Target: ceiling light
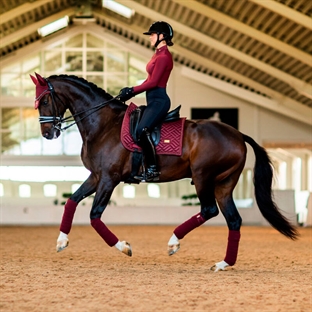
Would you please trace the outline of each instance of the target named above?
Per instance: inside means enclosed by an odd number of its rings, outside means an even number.
[[[127,18],[129,18],[134,15],[134,10],[131,9],[115,1],[111,0],[102,0],[102,6],[106,8]]]
[[[51,34],[55,32],[68,26],[69,20],[68,16],[66,16],[53,22],[42,27],[38,29],[38,33],[43,37]]]

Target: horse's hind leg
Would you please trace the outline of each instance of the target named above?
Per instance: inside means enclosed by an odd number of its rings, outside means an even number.
[[[187,234],[207,221],[213,217],[217,216],[219,212],[216,203],[214,195],[214,189],[212,185],[204,188],[197,186],[196,188],[198,196],[201,206],[201,211],[177,227],[174,231],[168,243],[168,254],[172,255],[178,251],[180,247],[179,240],[183,238]],[[196,181],[194,185],[196,186]]]
[[[68,237],[69,232],[70,232],[76,208],[80,201],[94,193],[96,188],[96,181],[91,174],[88,178],[80,187],[67,201],[64,207],[64,210],[60,227],[60,233],[57,242],[56,249],[58,253],[67,247],[69,242]]]
[[[216,265],[211,268],[215,268],[215,271],[224,270],[228,266],[233,266],[236,262],[238,251],[240,236],[240,231],[242,220],[235,205],[232,195],[233,190],[236,184],[236,179],[233,180],[224,185],[217,185],[215,191],[215,195],[220,209],[226,220],[229,231],[228,236],[228,243],[224,260],[215,264]]]

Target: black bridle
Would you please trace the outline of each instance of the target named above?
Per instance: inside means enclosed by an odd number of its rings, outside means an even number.
[[[52,101],[53,116],[39,116],[39,120],[40,124],[45,123],[53,123],[54,128],[60,131],[64,131],[81,121],[95,112],[106,106],[110,102],[114,100],[119,98],[119,95],[116,96],[91,108],[87,110],[79,112],[73,115],[63,118],[58,112],[55,99],[56,97],[66,109],[66,106],[59,96],[57,94],[51,82],[47,79],[45,79],[47,83],[48,87],[45,93],[50,93]],[[62,124],[66,122],[73,122],[67,126],[62,128]],[[86,113],[88,114],[76,120],[74,118]]]

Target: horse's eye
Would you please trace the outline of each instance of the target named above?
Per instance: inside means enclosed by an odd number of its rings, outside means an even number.
[[[49,105],[48,104],[48,101],[46,100],[44,100],[42,104],[45,106]]]

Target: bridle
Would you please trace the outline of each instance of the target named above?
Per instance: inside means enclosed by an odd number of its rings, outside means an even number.
[[[52,123],[55,129],[60,131],[64,131],[81,121],[95,112],[106,106],[110,102],[114,100],[119,98],[119,95],[116,96],[91,108],[87,110],[79,112],[73,115],[63,118],[61,114],[59,114],[56,104],[56,97],[66,109],[66,106],[62,100],[57,94],[51,82],[46,78],[45,79],[48,85],[48,89],[42,93],[39,99],[45,94],[49,93],[52,100],[52,104],[53,116],[39,116],[39,120],[40,124],[47,123]],[[73,122],[66,127],[62,127],[62,124],[66,122]],[[88,114],[76,120],[74,118],[86,113]]]

